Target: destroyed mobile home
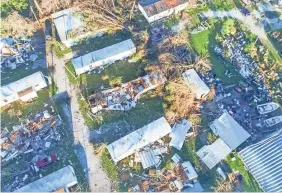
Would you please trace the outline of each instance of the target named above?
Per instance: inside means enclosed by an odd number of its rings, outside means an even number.
[[[37,114],[30,119],[25,120],[25,122],[20,125],[13,126],[13,130],[10,132],[4,128],[1,134],[1,147],[2,151],[1,152],[2,162],[6,162],[13,159],[22,154],[27,154],[41,150],[45,151],[54,143],[61,140],[61,135],[58,130],[58,128],[61,124],[61,120],[59,116],[49,114],[47,110]],[[33,169],[38,170],[37,165],[40,167],[44,165],[42,161],[41,162],[39,158],[34,161]],[[54,156],[52,156],[52,162],[55,162]]]
[[[89,96],[89,101],[91,108],[92,113],[96,113],[102,110],[114,110],[125,111],[130,109],[136,106],[137,101],[141,95],[155,88],[164,84],[166,80],[164,76],[161,71],[157,70],[157,71],[152,72],[148,75],[138,78],[127,83],[123,84],[119,87],[118,87],[100,92]]]
[[[177,192],[181,191],[188,192],[203,192],[204,190],[198,180],[198,175],[196,171],[192,165],[189,161],[184,161],[179,155],[175,154],[172,158],[173,162],[172,165],[172,169],[165,168],[159,169],[149,169],[149,173],[143,177],[139,180],[137,180],[137,185],[133,187],[128,190],[130,192],[158,192],[162,191],[163,192]],[[135,176],[138,177],[140,176]]]
[[[136,53],[136,48],[132,40],[128,38],[128,40],[123,41],[101,49],[99,50],[94,51],[85,55],[72,59],[72,63],[74,67],[76,74],[79,75],[93,70],[94,69],[105,65],[114,63],[115,61],[122,60]]]
[[[15,69],[19,66],[23,64],[29,65],[31,62],[35,62],[33,64],[33,68],[35,68],[44,60],[44,64],[45,63],[44,59],[36,59],[38,58],[38,54],[36,53],[34,48],[31,43],[31,39],[16,39],[12,38],[8,37],[10,38],[0,38],[0,47],[1,67],[1,73],[5,73],[5,71],[10,69],[14,70]]]
[[[26,77],[9,84],[4,86],[1,86],[0,90],[1,92],[1,102],[0,106],[2,107],[15,101],[20,100],[24,101],[28,101],[36,97],[37,97],[37,92],[42,89],[47,87],[47,84],[45,76],[41,72],[37,72],[35,73],[30,75]]]

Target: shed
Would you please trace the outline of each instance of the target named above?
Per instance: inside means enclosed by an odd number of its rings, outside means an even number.
[[[182,74],[184,79],[188,85],[194,93],[195,94],[197,99],[200,99],[208,94],[210,91],[209,87],[205,84],[197,73],[194,69],[189,69]]]
[[[185,9],[188,5],[188,0],[143,0],[138,3],[138,5],[139,9],[149,23],[151,23],[161,19],[169,16],[174,13],[177,13]]]
[[[210,145],[206,145],[204,146],[199,150],[196,153],[209,169],[211,169],[223,159],[230,153],[232,152],[232,150],[223,140],[219,138],[215,142]]]
[[[87,54],[76,58],[72,59],[72,63],[74,67],[76,74],[79,75],[92,70],[96,68],[107,64],[111,64],[115,62],[115,61],[122,60],[136,53],[136,48],[132,40],[130,38],[126,40],[118,43]]]
[[[181,150],[182,147],[187,133],[190,128],[192,127],[192,123],[189,121],[185,120],[181,120],[180,123],[175,124],[172,128],[172,131],[169,136],[171,137],[171,140],[169,145],[176,148],[176,149]]]
[[[187,162],[182,163],[182,168],[184,169],[185,173],[189,180],[194,180],[198,178],[198,176],[194,168],[190,162],[189,161],[185,161]]]
[[[11,103],[20,99],[20,100],[25,101],[29,100],[35,97],[37,97],[37,91],[38,91],[48,86],[44,76],[41,72],[37,72],[35,73],[30,75],[26,77],[1,87],[0,90],[1,103],[0,105],[1,107]]]
[[[83,19],[81,14],[75,13],[73,9],[71,7],[70,9],[66,9],[52,14],[52,17],[59,36],[61,41],[66,47],[70,47],[74,45],[75,41],[76,41],[91,34],[91,33],[86,31],[86,26],[83,22]],[[80,30],[82,31],[74,37],[70,37],[69,33],[73,30],[77,30],[80,28],[85,28],[84,30]]]
[[[264,192],[282,192],[282,129],[280,129],[265,138],[257,143],[250,145],[238,153],[244,163],[247,169],[254,177],[257,181]]]
[[[218,136],[233,150],[235,149],[250,137],[250,134],[245,130],[242,127],[235,119],[226,112],[225,111],[222,115],[210,124],[210,127],[216,136]]]
[[[149,144],[158,140],[171,132],[171,128],[169,124],[164,117],[162,117],[141,128],[129,134],[114,142],[107,146],[107,148],[114,162],[118,163],[117,162],[131,155],[135,152]]]
[[[39,179],[23,187],[16,190],[14,191],[17,192],[53,192],[57,190],[64,189],[68,192],[68,188],[72,187],[78,183],[74,170],[72,166],[69,165],[65,167]]]

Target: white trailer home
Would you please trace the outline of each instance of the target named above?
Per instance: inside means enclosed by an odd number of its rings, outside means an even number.
[[[44,76],[41,72],[37,72],[35,73],[30,75],[26,77],[9,84],[1,87],[0,90],[0,98],[1,96],[0,103],[0,107],[2,107],[13,102],[18,100],[27,101],[33,98],[37,97],[37,91],[38,91],[48,86]]]
[[[115,61],[122,60],[136,53],[136,48],[132,40],[128,38],[128,40],[123,41],[113,45],[100,49],[82,56],[72,59],[72,63],[74,67],[76,74],[79,75],[92,70],[100,66],[102,66],[108,64],[114,63]]]
[[[151,23],[161,19],[169,16],[175,13],[177,13],[185,9],[188,5],[188,0],[143,0],[138,3],[138,5],[139,9],[149,23]]]

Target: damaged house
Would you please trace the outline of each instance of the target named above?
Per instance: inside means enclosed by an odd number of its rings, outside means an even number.
[[[64,10],[52,14],[52,16],[56,29],[61,41],[66,47],[70,47],[72,46],[81,39],[86,37],[90,35],[93,37],[97,36],[101,36],[103,33],[103,31],[98,32],[94,34],[91,32],[89,30],[83,21],[83,15],[76,13],[72,8]]]
[[[167,135],[171,132],[171,128],[169,124],[164,117],[162,117],[141,128],[131,133],[112,143],[107,146],[107,148],[114,162],[116,163],[125,158],[133,154],[146,146],[147,146]]]
[[[182,74],[184,79],[189,87],[191,88],[192,92],[194,92],[197,99],[200,99],[206,96],[210,91],[209,87],[207,86],[194,69],[189,69]]]
[[[77,183],[78,185],[78,181],[75,174],[74,169],[72,166],[69,165],[56,171],[33,182],[23,187],[16,190],[15,192],[69,192],[71,187],[74,187]]]
[[[201,148],[197,153],[197,154],[200,158],[206,165],[209,169],[211,169],[215,166],[222,160],[226,158],[226,156],[239,146],[244,142],[250,137],[250,134],[240,126],[238,122],[231,116],[226,112],[225,111],[222,115],[210,124],[210,127],[215,135],[220,137],[220,138],[210,145],[206,145]]]
[[[76,74],[79,75],[90,71],[98,67],[114,63],[115,61],[122,60],[136,53],[136,48],[132,40],[128,38],[128,40],[123,41],[113,45],[100,49],[79,57],[72,59],[72,63],[74,67]]]
[[[188,0],[143,0],[138,3],[138,5],[139,9],[149,23],[151,23],[169,16],[175,13],[177,13],[185,9],[188,5]]]
[[[152,72],[148,75],[138,78],[127,83],[123,84],[119,87],[103,91],[89,96],[89,101],[91,108],[92,113],[96,113],[102,110],[118,110],[122,111],[129,110],[136,106],[136,102],[140,97],[144,93],[157,87],[164,84],[166,80],[164,76],[161,71],[157,70]]]
[[[30,75],[26,77],[9,84],[1,87],[1,92],[0,90],[1,97],[1,101],[0,106],[2,107],[15,101],[20,100],[24,101],[28,101],[36,97],[37,97],[37,92],[42,89],[48,87],[45,77],[42,72],[37,72],[35,73]]]

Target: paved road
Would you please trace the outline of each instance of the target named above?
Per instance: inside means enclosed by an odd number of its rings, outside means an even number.
[[[101,162],[99,158],[94,153],[93,144],[89,143],[88,136],[89,130],[87,126],[85,125],[84,120],[79,110],[79,106],[77,100],[77,95],[80,91],[76,88],[73,88],[69,81],[64,68],[64,61],[56,57],[51,48],[47,45],[47,61],[49,68],[53,65],[53,77],[56,84],[58,88],[59,93],[67,91],[70,98],[70,106],[71,118],[70,118],[73,127],[74,143],[82,146],[83,147],[82,151],[83,155],[79,154],[82,152],[77,150],[76,153],[80,155],[78,155],[79,159],[84,159],[81,162],[88,176],[87,176],[89,181],[91,192],[111,192],[111,183],[101,166]]]

